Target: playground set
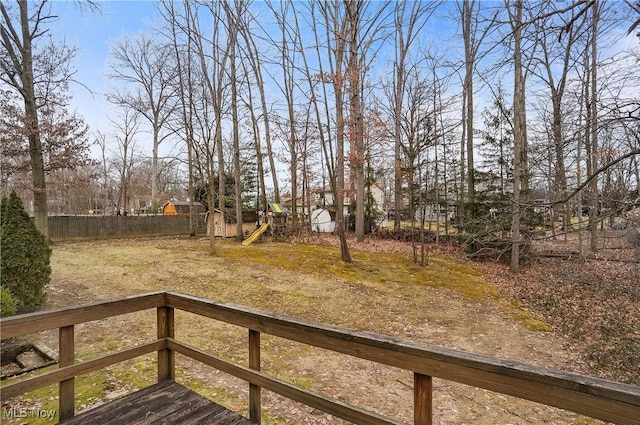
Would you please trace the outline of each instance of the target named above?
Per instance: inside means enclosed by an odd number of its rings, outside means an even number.
[[[283,235],[286,233],[287,227],[287,218],[288,214],[286,208],[280,204],[276,203],[269,203],[266,208],[262,213],[262,224],[246,239],[242,243],[242,245],[247,246],[259,239],[265,233],[272,236]]]

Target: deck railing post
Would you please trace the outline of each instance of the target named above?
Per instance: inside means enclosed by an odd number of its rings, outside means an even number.
[[[252,423],[261,424],[261,387],[250,383],[249,392],[249,418]],[[260,332],[249,329],[249,368],[260,371]]]
[[[157,307],[157,335],[158,339],[170,338],[174,338],[174,308],[170,307]],[[158,380],[171,379],[171,380],[175,379],[175,353],[169,349],[162,349],[158,351]]]
[[[414,372],[414,425],[432,425],[433,416],[432,411],[432,377],[430,376]]]
[[[75,350],[74,325],[59,328],[59,367],[63,367],[73,365],[75,361]],[[59,420],[65,420],[73,417],[75,412],[74,378],[70,378],[59,382]]]

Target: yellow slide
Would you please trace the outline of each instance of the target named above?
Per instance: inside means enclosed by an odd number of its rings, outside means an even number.
[[[251,236],[250,236],[241,243],[245,246],[249,245],[259,238],[260,235],[268,228],[269,224],[267,223],[263,223],[257,230],[253,232]]]

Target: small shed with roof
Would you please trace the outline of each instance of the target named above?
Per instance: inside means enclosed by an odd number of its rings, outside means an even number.
[[[199,202],[192,202],[190,207],[190,201],[169,201],[164,204],[162,210],[163,215],[180,215],[189,216],[192,210],[194,214],[204,214],[206,210],[203,204]]]
[[[235,237],[237,223],[235,210],[225,210],[224,212],[218,209],[214,209],[213,212],[207,215],[207,234],[210,235],[213,226],[215,237]],[[241,225],[245,236],[249,235],[256,230],[258,222],[258,213],[254,210],[243,210],[242,215],[242,221]]]

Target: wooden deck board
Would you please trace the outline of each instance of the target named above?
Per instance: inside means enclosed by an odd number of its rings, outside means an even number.
[[[113,425],[124,423],[134,425],[162,425],[166,424],[195,425],[242,425],[249,424],[248,419],[226,409],[173,381],[165,380],[117,400],[102,405],[77,415],[73,418],[59,423],[66,425],[82,424]]]

